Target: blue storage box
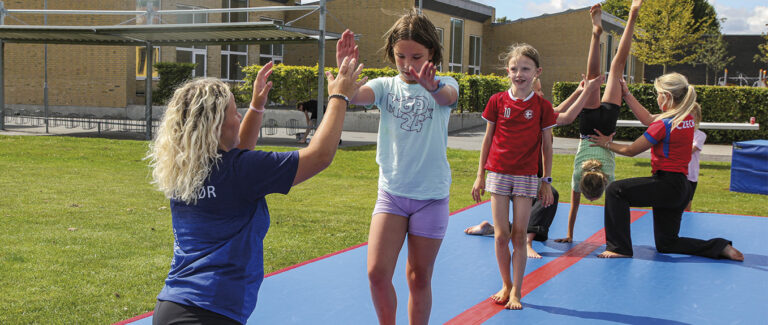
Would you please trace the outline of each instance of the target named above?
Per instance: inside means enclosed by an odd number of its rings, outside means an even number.
[[[749,141],[734,142],[732,152],[731,178],[730,191],[761,194],[768,195],[768,140],[753,140]]]

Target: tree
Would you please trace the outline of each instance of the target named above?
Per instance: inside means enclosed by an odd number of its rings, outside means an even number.
[[[696,59],[696,53],[692,49],[708,31],[701,26],[712,26],[711,18],[705,18],[696,22],[693,16],[694,0],[655,0],[644,3],[641,9],[636,30],[636,40],[633,44],[634,53],[643,63],[651,65],[662,65],[665,74],[668,65],[691,63]]]
[[[735,56],[728,57],[727,44],[723,38],[723,35],[719,32],[716,34],[705,35],[696,47],[696,57],[693,64],[701,64],[705,65],[705,76],[706,84],[709,85],[709,71],[711,70],[715,72],[714,79],[717,80],[717,75],[718,71],[722,70],[735,59]]]
[[[693,17],[695,21],[706,21],[707,23],[702,25],[703,28],[711,32],[719,31],[721,26],[720,21],[716,19],[717,14],[714,7],[706,0],[693,0]],[[603,11],[625,20],[627,20],[631,3],[631,0],[607,0],[602,3]],[[647,4],[653,0],[644,2]]]
[[[768,64],[768,33],[762,35],[765,39],[765,43],[761,44],[758,45],[759,54],[754,55],[754,62],[756,63],[761,62],[767,64]]]
[[[631,1],[632,0],[607,0],[602,3],[602,9],[603,11],[622,19],[626,21],[628,17]]]

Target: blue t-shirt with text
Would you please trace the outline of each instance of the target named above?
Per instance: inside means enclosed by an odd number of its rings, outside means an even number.
[[[213,168],[210,176],[199,193],[197,204],[188,204],[175,200],[170,201],[174,236],[174,252],[170,271],[158,299],[206,309],[245,323],[255,307],[259,288],[263,280],[263,240],[269,228],[270,218],[265,195],[272,193],[287,194],[291,187],[298,168],[298,152],[269,152],[234,149],[227,152],[221,152],[222,158]]]

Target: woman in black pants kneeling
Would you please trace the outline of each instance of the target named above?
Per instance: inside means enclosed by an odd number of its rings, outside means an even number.
[[[613,134],[606,136],[596,130],[598,135],[590,136],[594,146],[602,146],[616,153],[628,156],[635,156],[651,147],[651,156],[652,176],[625,179],[612,182],[606,190],[605,225],[607,248],[598,257],[607,258],[631,257],[633,253],[630,229],[630,207],[644,207],[649,206],[653,207],[655,244],[658,252],[696,255],[711,258],[726,258],[743,262],[743,255],[731,245],[731,241],[721,238],[703,240],[678,236],[683,212],[687,204],[691,189],[686,177],[688,164],[690,160],[694,130],[698,127],[698,119],[693,116],[701,116],[700,108],[696,101],[696,92],[683,75],[676,73],[670,73],[657,78],[654,84],[658,96],[657,101],[662,113],[652,115],[623,87],[624,100],[642,123],[649,126],[646,132],[631,144],[625,145],[612,143]]]

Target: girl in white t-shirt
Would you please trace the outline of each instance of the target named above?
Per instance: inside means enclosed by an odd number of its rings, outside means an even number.
[[[685,207],[685,211],[691,211],[692,200],[695,193],[698,181],[699,173],[699,166],[700,154],[707,136],[705,133],[697,128],[694,134],[692,149],[692,153],[690,162],[688,166],[688,173],[687,178],[691,185],[691,192],[690,199],[686,208]],[[695,115],[694,118],[698,118]]]
[[[376,106],[381,110],[376,160],[380,167],[378,199],[373,211],[368,242],[368,274],[373,302],[380,324],[395,324],[397,298],[392,279],[399,253],[407,237],[408,255],[406,269],[409,291],[408,315],[410,324],[428,324],[431,307],[431,280],[434,264],[447,227],[449,212],[448,199],[451,180],[450,167],[447,160],[447,131],[451,110],[456,106],[458,98],[458,84],[453,77],[436,76],[436,66],[442,59],[440,40],[435,27],[426,16],[412,10],[398,19],[385,36],[384,52],[388,60],[396,66],[399,73],[396,77],[381,77],[370,81],[350,98],[351,104]],[[349,56],[357,57],[358,53],[353,34],[346,30],[337,44],[337,63]]]

